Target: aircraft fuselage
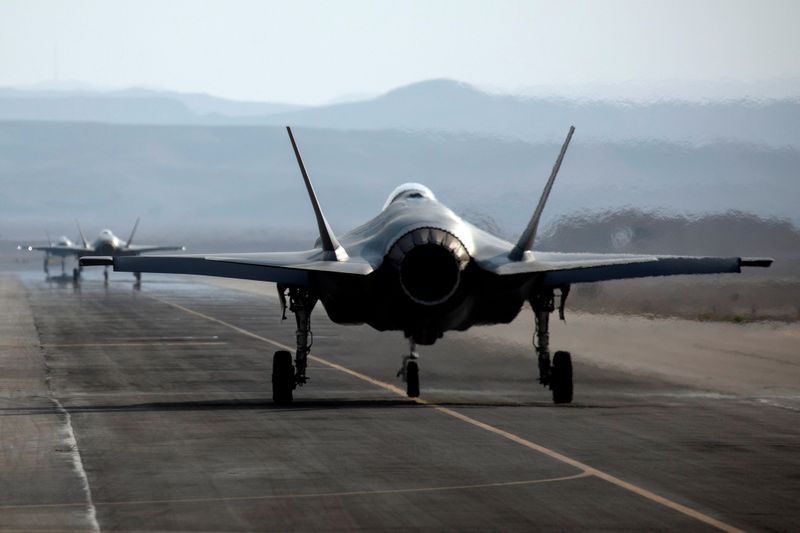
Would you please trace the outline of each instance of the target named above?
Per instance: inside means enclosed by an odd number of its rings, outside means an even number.
[[[420,344],[431,344],[447,330],[465,330],[476,324],[507,323],[515,318],[529,294],[533,285],[529,277],[498,276],[481,268],[474,260],[475,246],[474,235],[484,233],[467,223],[435,199],[420,197],[396,200],[390,203],[380,214],[341,238],[342,245],[351,253],[361,256],[380,266],[372,273],[364,277],[320,275],[310,274],[311,287],[334,322],[343,324],[366,323],[378,330],[400,330]]]

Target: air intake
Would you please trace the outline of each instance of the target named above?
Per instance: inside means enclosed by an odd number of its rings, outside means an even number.
[[[449,232],[434,228],[419,228],[404,235],[394,243],[387,256],[392,265],[398,270],[402,289],[414,302],[424,305],[435,305],[445,302],[455,293],[459,285],[461,273],[470,261],[469,254],[461,241]]]

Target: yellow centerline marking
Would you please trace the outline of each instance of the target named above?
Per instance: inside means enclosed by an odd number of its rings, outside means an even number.
[[[170,499],[119,501],[94,502],[94,506],[120,506],[170,504],[185,504],[248,501],[312,498],[339,497],[379,495],[455,491],[476,489],[521,486],[541,484],[572,480],[590,476],[587,472],[567,476],[528,480],[447,486],[400,488],[396,489],[361,490],[330,492],[287,494],[247,496],[233,497]],[[0,510],[17,509],[42,508],[79,507],[87,505],[81,502],[74,503],[26,504],[0,506]]]
[[[659,495],[649,490],[624,480],[546,447],[448,408],[432,403],[416,397],[415,402],[473,426],[494,434],[581,470],[584,475],[596,477],[616,486],[689,517],[728,533],[744,533],[742,530],[689,507]],[[292,351],[292,347],[244,329],[227,322],[172,302],[147,294],[149,298],[191,314],[227,327],[244,335],[264,342],[285,350]],[[356,378],[406,398],[405,390],[317,356],[309,355],[309,359],[340,371]]]

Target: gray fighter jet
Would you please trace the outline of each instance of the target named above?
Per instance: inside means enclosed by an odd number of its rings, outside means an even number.
[[[115,271],[196,274],[276,282],[285,319],[286,308],[296,316],[297,342],[294,361],[289,351],[274,352],[272,377],[273,397],[276,403],[291,403],[294,389],[307,383],[307,359],[310,349],[310,314],[319,300],[332,321],[339,324],[368,324],[378,330],[402,331],[411,346],[398,374],[405,381],[409,397],[419,396],[419,365],[416,345],[431,345],[449,330],[465,330],[474,325],[508,323],[517,316],[525,302],[529,302],[535,314],[535,332],[540,384],[550,388],[555,403],[569,403],[573,395],[572,364],[569,352],[557,351],[551,362],[548,325],[550,316],[557,308],[562,319],[571,284],[652,276],[740,272],[741,267],[768,267],[772,259],[729,257],[705,257],[535,252],[533,248],[541,215],[575,128],[567,136],[531,220],[515,244],[492,235],[463,220],[439,201],[425,185],[406,183],[392,192],[379,215],[338,239],[325,218],[290,128],[286,128],[315,214],[320,236],[311,250],[292,252],[133,257],[128,256],[81,258],[81,264],[113,266]]]
[[[46,232],[48,242],[48,246],[17,246],[17,250],[40,251],[45,251],[43,265],[44,273],[49,276],[49,267],[51,256],[60,259],[61,269],[62,275],[65,274],[65,261],[67,257],[79,257],[74,251],[80,248],[75,245],[75,243],[65,236],[61,236],[54,244],[51,239],[49,233]]]
[[[61,237],[55,244],[48,238],[48,246],[18,246],[18,249],[25,249],[29,251],[45,251],[44,264],[44,272],[49,275],[48,264],[51,256],[61,258],[62,275],[65,268],[64,262],[67,257],[73,257],[78,258],[82,257],[101,256],[105,257],[134,256],[148,252],[185,250],[183,246],[134,245],[132,242],[139,224],[139,219],[137,219],[127,241],[120,240],[110,229],[103,229],[91,244],[85,238],[79,223],[76,222],[81,241],[80,245],[73,242],[66,237]],[[73,269],[73,278],[76,282],[80,278],[81,269],[80,265]],[[141,272],[134,272],[137,283],[141,281]],[[108,282],[108,272],[107,267],[104,271],[104,279]]]

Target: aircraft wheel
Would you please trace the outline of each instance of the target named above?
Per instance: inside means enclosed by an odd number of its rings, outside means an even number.
[[[554,354],[551,375],[551,388],[554,403],[559,404],[571,403],[573,398],[573,387],[572,370],[571,353],[564,351],[558,351]]]
[[[419,367],[417,362],[413,361],[408,361],[406,368],[406,376],[407,396],[411,398],[415,398],[419,396],[420,389],[419,388]]]
[[[103,276],[104,274],[104,280],[107,284],[109,277],[109,275],[107,270],[105,270]]]
[[[135,272],[134,275],[135,281],[139,283],[141,282],[141,272]]]
[[[282,405],[290,404],[293,399],[294,379],[294,370],[291,352],[282,350],[275,352],[273,358],[272,381],[273,400],[275,404]]]
[[[80,277],[80,272],[78,268],[74,268],[72,273],[73,281],[74,282],[78,282]]]

